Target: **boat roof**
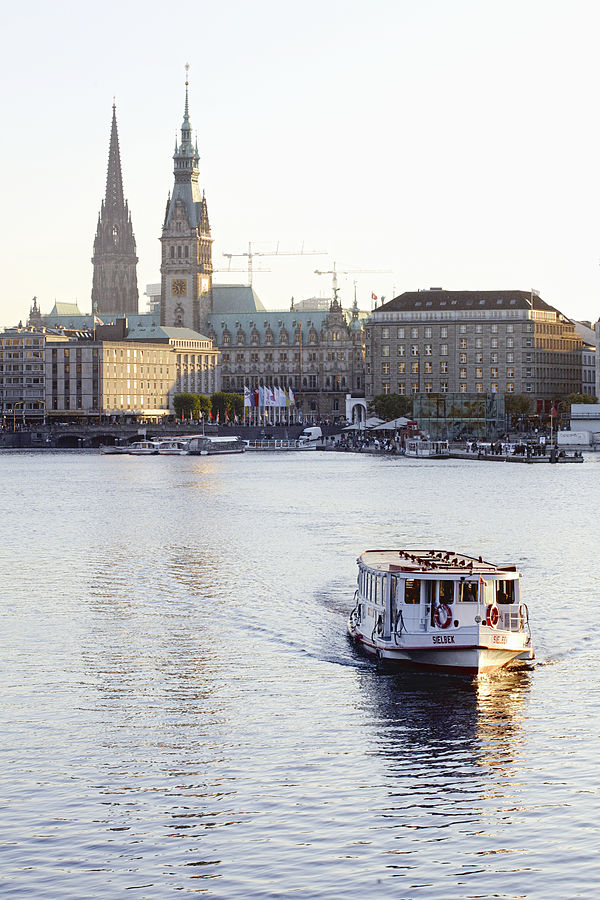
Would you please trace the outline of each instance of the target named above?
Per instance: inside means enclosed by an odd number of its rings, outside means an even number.
[[[452,551],[438,550],[397,550],[367,550],[362,553],[358,561],[371,569],[383,572],[390,572],[432,575],[438,577],[473,575],[488,575],[498,573],[512,573],[513,577],[518,574],[514,564],[498,566],[485,561],[480,557],[476,558]]]

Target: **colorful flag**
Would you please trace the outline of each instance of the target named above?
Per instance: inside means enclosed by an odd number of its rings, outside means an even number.
[[[265,405],[265,392],[263,386],[261,385],[258,389],[259,395],[259,399],[258,406],[260,407],[264,407]]]
[[[250,391],[249,387],[245,385],[244,388],[244,407],[251,407],[252,403],[251,400]]]
[[[289,390],[289,405],[293,407],[294,405],[295,407],[295,397],[292,389],[290,385]]]
[[[259,388],[257,385],[254,389],[253,394],[253,406],[255,407],[259,407],[260,403],[260,395]]]
[[[371,297],[373,301],[377,301],[378,297],[377,295],[372,292]]]

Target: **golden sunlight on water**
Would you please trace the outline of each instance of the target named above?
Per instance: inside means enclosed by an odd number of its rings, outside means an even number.
[[[377,459],[347,454],[289,454],[277,459],[259,455],[197,461],[184,457],[150,459],[47,452],[0,454],[4,507],[2,604],[4,680],[2,715],[2,895],[73,898],[135,894],[140,898],[198,893],[219,898],[300,896],[306,898],[592,898],[598,883],[598,686],[592,674],[600,652],[600,629],[596,615],[596,540],[589,513],[598,504],[600,461],[590,457],[583,466],[541,467]],[[351,647],[344,631],[355,588],[357,555],[366,548],[445,547],[520,567],[539,665],[506,670],[473,683],[459,678],[380,670]]]

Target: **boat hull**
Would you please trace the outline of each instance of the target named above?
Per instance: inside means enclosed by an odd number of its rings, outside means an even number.
[[[350,620],[348,624],[348,632],[351,639],[365,652],[388,666],[401,668],[412,667],[438,672],[472,676],[490,674],[510,664],[515,660],[534,660],[534,653],[527,645],[527,641],[515,635],[488,629],[492,634],[478,635],[478,642],[471,642],[469,635],[466,640],[457,634],[452,636],[455,642],[426,647],[415,637],[415,643],[411,644],[409,636],[397,647],[387,644],[375,643],[359,632]],[[506,641],[500,646],[494,646],[494,640]]]

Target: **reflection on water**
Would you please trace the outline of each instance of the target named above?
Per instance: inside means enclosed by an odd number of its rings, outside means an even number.
[[[595,620],[595,535],[579,514],[600,492],[594,461],[578,467],[513,467],[452,461],[438,465],[327,454],[252,457],[129,459],[77,454],[23,454],[0,458],[8,512],[3,543],[4,701],[2,728],[2,896],[69,897],[123,896],[133,890],[139,898],[199,893],[220,898],[264,897],[516,898],[559,897],[591,897],[600,877],[596,854],[599,781],[596,759],[598,686],[590,677],[600,653],[600,628]],[[358,654],[345,635],[345,623],[355,589],[357,554],[372,546],[445,546],[521,567],[540,667],[509,669],[477,681],[413,672],[389,673]],[[560,513],[561,553],[555,551],[557,509]],[[48,493],[47,485],[70,485],[72,490]],[[563,617],[566,584],[570,615]]]

